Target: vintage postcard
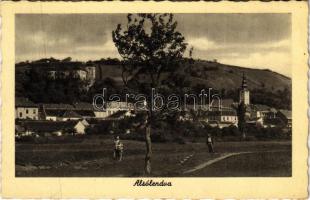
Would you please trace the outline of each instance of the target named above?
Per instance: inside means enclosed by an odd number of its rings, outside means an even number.
[[[2,28],[2,65],[1,80],[2,116],[2,192],[4,197],[29,198],[250,198],[307,198],[307,135],[308,131],[307,108],[307,2],[254,2],[242,3],[222,2],[214,3],[198,2],[194,3],[150,2],[83,2],[79,3],[51,2],[3,2],[1,6]]]

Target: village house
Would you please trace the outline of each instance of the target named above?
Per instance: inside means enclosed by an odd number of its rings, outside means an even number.
[[[270,107],[266,105],[259,104],[255,104],[254,107],[254,109],[256,113],[256,117],[259,118],[263,118],[263,119],[267,117],[267,116],[270,111]]]
[[[72,110],[68,110],[63,114],[62,119],[62,121],[77,120],[84,118],[76,112]]]
[[[88,105],[87,106],[85,102],[84,104],[78,104],[73,105],[65,104],[42,104],[41,109],[42,116],[41,119],[56,121],[57,121],[77,120],[82,119],[94,118],[96,117],[91,104]]]
[[[42,104],[43,108],[46,110],[69,110],[75,108],[71,105],[69,104],[65,104],[59,103],[61,104]]]
[[[134,106],[132,103],[115,101],[111,101],[109,102],[108,102],[104,105],[97,105],[97,108],[93,107],[93,109],[96,118],[102,118],[100,119],[108,118],[112,115],[120,111],[134,111]],[[128,115],[131,115],[132,112],[125,112],[127,116]]]
[[[48,120],[51,121],[62,121],[62,117],[66,111],[67,110],[62,110],[46,109],[48,110],[44,110],[44,117],[42,119]]]
[[[127,111],[134,110],[134,107],[132,103],[125,102],[111,101],[109,103],[108,101],[106,107],[107,115],[109,116],[119,111]]]
[[[39,106],[36,104],[35,104],[28,99],[26,98],[16,98],[15,101],[15,118],[18,119],[27,119],[38,120],[39,116]]]
[[[73,105],[65,104],[42,104],[41,109],[42,116],[40,119],[50,120],[55,121],[64,121],[71,120],[88,119],[92,118],[103,119],[108,118],[114,114],[118,113],[120,111],[127,111],[123,113],[126,116],[132,116],[133,110],[134,112],[133,104],[124,102],[112,102],[114,101],[106,103],[104,106],[104,109],[96,109],[92,104],[85,102],[79,102]]]
[[[81,123],[86,127],[90,126],[90,124],[86,119],[82,119],[84,120],[81,120]]]
[[[209,119],[210,123],[214,123],[216,122],[219,128],[227,127],[232,125],[234,126],[238,126],[238,121],[237,112],[234,110],[222,110],[220,111],[210,111],[209,114]]]
[[[92,104],[85,102],[78,102],[74,104],[74,110],[77,114],[81,115],[83,119],[94,118],[105,118],[106,116],[106,112],[102,110],[96,110]]]
[[[18,138],[22,136],[25,136],[26,134],[25,128],[22,126],[18,124],[16,124],[15,127],[15,136]]]
[[[104,119],[107,120],[120,120],[125,118],[126,117],[130,117],[134,115],[135,114],[131,113],[132,111],[125,110],[122,110],[115,112]]]
[[[292,115],[291,111],[287,110],[279,110],[277,113],[277,117],[279,117],[279,119],[280,119],[285,123],[287,128],[291,128],[292,126]]]
[[[41,104],[40,109],[40,115],[41,115],[40,119],[45,120],[57,121],[61,121],[63,116],[64,115],[66,111],[71,110],[74,108],[72,105],[68,104]]]
[[[60,136],[66,134],[72,134],[76,135],[85,134],[85,130],[87,126],[86,126],[80,121],[41,121],[37,120],[39,121],[24,121],[19,124],[16,125],[19,127],[15,127],[16,131],[16,134],[20,136],[33,135],[46,136],[51,135]]]
[[[230,126],[238,126],[238,118],[236,108],[237,110],[237,103],[234,102],[233,99],[222,99],[220,102],[220,106],[216,105],[218,104],[213,104],[211,107],[211,109],[208,114],[209,124],[212,126],[216,126],[220,128],[222,128]]]
[[[200,105],[202,104],[194,105],[196,104],[185,105],[183,108],[183,113],[179,118],[180,121],[190,121],[197,120],[205,122],[207,122],[218,125],[218,124],[223,123],[230,125],[232,125],[236,124],[237,117],[236,108],[236,103],[232,100],[234,99],[220,99],[215,101],[214,101],[210,104]]]
[[[259,104],[255,104],[253,109],[255,113],[255,117],[260,118],[264,119],[263,120],[276,118],[276,116],[277,110],[274,108],[272,108],[266,105]]]
[[[83,116],[85,117],[83,118],[95,118],[102,119],[107,117],[107,113],[104,105],[96,105],[100,108],[103,108],[101,109],[96,109],[93,105],[93,104],[86,102],[78,102],[74,104],[74,110],[79,114]]]

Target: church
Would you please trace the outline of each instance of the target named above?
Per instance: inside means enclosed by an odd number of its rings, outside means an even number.
[[[248,89],[247,80],[245,74],[243,73],[241,82],[241,86],[239,89],[239,101],[235,102],[234,103],[232,99],[222,99],[221,102],[221,110],[219,111],[211,111],[209,114],[209,122],[210,124],[214,123],[214,126],[216,126],[220,128],[231,126],[231,125],[238,126],[238,119],[237,112],[238,104],[244,103],[246,107],[246,115],[248,120],[253,119],[257,119],[255,105],[250,104],[250,90]],[[231,103],[226,103],[229,102]]]
[[[249,105],[250,105],[250,92],[247,87],[247,82],[244,72],[243,74],[241,87],[239,91],[239,104],[243,102],[246,106]]]

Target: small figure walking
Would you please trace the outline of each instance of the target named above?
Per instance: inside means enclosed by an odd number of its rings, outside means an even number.
[[[115,148],[114,149],[114,159],[120,161],[122,160],[123,149],[123,145],[119,138],[119,136],[117,136],[114,141]]]
[[[212,139],[211,134],[208,134],[207,137],[207,144],[209,152],[210,153],[214,153],[213,142],[213,137]]]

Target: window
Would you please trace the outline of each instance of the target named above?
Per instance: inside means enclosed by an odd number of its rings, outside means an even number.
[[[36,114],[36,109],[33,109],[33,114]]]
[[[26,114],[28,114],[28,109],[26,109]]]
[[[19,113],[20,118],[22,118],[22,112]]]

